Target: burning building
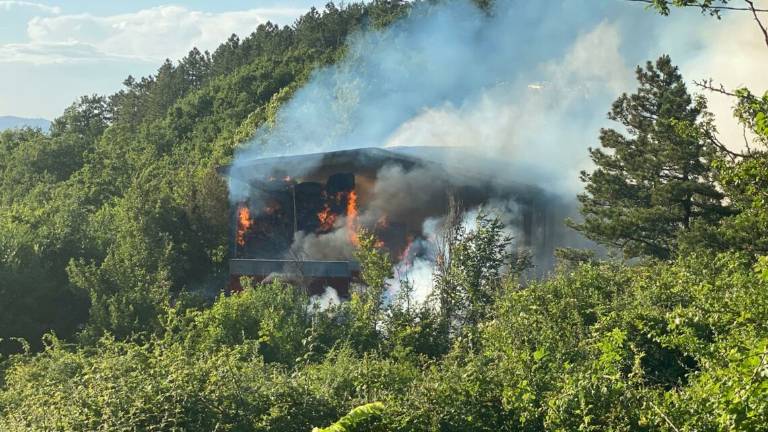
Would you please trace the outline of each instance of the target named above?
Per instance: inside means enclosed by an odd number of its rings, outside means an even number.
[[[414,240],[428,238],[429,223],[447,215],[451,201],[460,203],[462,209],[467,211],[483,207],[497,214],[513,232],[516,247],[530,249],[533,253],[535,263],[541,268],[547,268],[565,214],[563,205],[540,188],[508,180],[503,168],[444,148],[401,147],[397,148],[364,148],[312,154],[257,159],[220,169],[229,178],[233,196],[230,274],[234,282],[247,275],[262,282],[277,275],[306,287],[313,294],[331,286],[344,296],[358,273],[358,266],[353,257],[359,229],[363,228],[374,233],[393,258],[403,257]]]

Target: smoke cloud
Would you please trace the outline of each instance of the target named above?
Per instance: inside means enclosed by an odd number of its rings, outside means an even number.
[[[568,0],[540,2],[522,1],[499,1],[491,14],[486,14],[468,0],[449,0],[437,4],[417,3],[409,15],[385,30],[360,32],[349,39],[345,59],[338,64],[318,70],[278,113],[275,123],[259,127],[251,141],[240,148],[232,165],[236,170],[259,158],[369,147],[452,147],[461,151],[442,153],[439,161],[453,181],[476,187],[494,187],[476,179],[487,178],[497,185],[530,184],[560,203],[546,224],[560,228],[532,242],[538,245],[575,245],[579,241],[561,225],[563,217],[576,215],[575,194],[582,190],[577,173],[590,167],[587,148],[596,146],[600,127],[612,126],[605,115],[618,95],[636,89],[634,67],[669,53],[686,77],[688,70],[746,70],[753,78],[760,62],[749,60],[755,44],[742,42],[745,30],[736,31],[736,42],[726,42],[731,27],[742,28],[743,16],[725,25],[684,9],[667,19],[623,1],[579,2]],[[373,197],[360,217],[361,224],[371,226],[382,214],[432,222],[441,215],[431,213],[432,209],[444,208],[445,190],[442,173],[429,168],[407,172],[398,167],[385,167],[378,174]],[[320,258],[352,254],[342,229],[328,235],[300,234],[296,238],[291,252]],[[427,270],[428,252],[406,264],[399,262],[397,270],[413,279],[418,296],[424,297],[432,280]],[[500,196],[492,203],[512,226],[519,223],[515,200]],[[747,75],[734,72],[725,77],[741,84],[751,85]],[[741,68],[723,67],[723,59],[736,58]],[[232,197],[242,197],[241,184],[231,184]],[[721,117],[728,119],[721,102],[713,103]],[[733,128],[724,128],[726,141],[732,141]],[[421,226],[422,240],[429,241],[429,229]],[[715,35],[705,31],[707,25],[718,25]],[[537,257],[539,264],[551,258]],[[391,283],[399,287],[397,276]]]
[[[619,50],[622,38],[618,23],[601,17],[612,8],[568,2],[500,2],[491,18],[468,1],[449,1],[439,5],[418,4],[410,16],[386,30],[360,33],[350,38],[347,56],[341,64],[320,70],[279,112],[274,126],[266,125],[257,131],[256,138],[239,153],[235,163],[260,157],[378,146],[414,145],[464,146],[485,155],[499,156],[553,173],[573,184],[573,173],[586,164],[586,145],[593,143],[611,100],[631,86],[632,74]],[[543,159],[543,152],[556,152]]]
[[[310,298],[310,302],[308,310],[313,312],[316,311],[325,311],[332,307],[340,304],[341,302],[339,297],[337,291],[330,287],[325,287],[323,294],[312,296]]]

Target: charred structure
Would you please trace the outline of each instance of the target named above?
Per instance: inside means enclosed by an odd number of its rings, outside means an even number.
[[[564,215],[557,202],[537,187],[501,180],[503,172],[481,172],[490,165],[478,164],[473,171],[469,160],[443,156],[451,154],[448,149],[410,147],[390,149],[368,148],[302,155],[258,159],[235,167],[223,167],[220,171],[230,179],[230,186],[236,199],[232,207],[232,232],[230,274],[235,285],[240,276],[250,276],[260,281],[279,275],[305,287],[312,293],[322,292],[326,286],[331,286],[345,296],[358,271],[353,255],[359,229],[364,228],[374,233],[395,261],[404,255],[413,240],[426,237],[424,222],[442,217],[447,213],[452,198],[466,210],[482,207],[503,213],[504,222],[513,229],[517,247],[531,249],[541,267],[551,254],[557,229]]]

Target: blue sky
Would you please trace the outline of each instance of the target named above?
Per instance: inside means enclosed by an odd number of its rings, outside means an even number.
[[[321,7],[326,1],[308,0],[225,0],[213,1],[193,0],[170,2],[147,0],[117,1],[93,0],[40,1],[36,0],[20,1],[0,1],[0,115],[53,118],[80,95],[91,93],[109,94],[119,89],[124,78],[130,75],[141,76],[153,73],[165,58],[179,59],[194,46],[211,50],[233,33],[248,34],[259,24],[268,20],[282,24],[290,24],[298,16],[314,5]]]

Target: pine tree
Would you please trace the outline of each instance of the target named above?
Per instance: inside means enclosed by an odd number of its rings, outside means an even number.
[[[654,64],[649,61],[644,68],[638,67],[636,72],[639,85],[637,92],[631,95],[623,94],[614,102],[608,118],[623,125],[624,132],[614,129],[602,129],[600,135],[601,148],[589,150],[596,169],[591,173],[581,172],[581,180],[586,183],[585,192],[579,196],[584,217],[583,223],[571,225],[592,240],[621,249],[626,257],[649,256],[666,259],[674,254],[679,233],[690,229],[696,221],[712,223],[731,213],[713,179],[712,161],[717,155],[717,150],[705,137],[712,133],[711,116],[706,110],[706,101],[702,98],[693,99],[687,90],[682,77],[668,56],[662,56]]]

